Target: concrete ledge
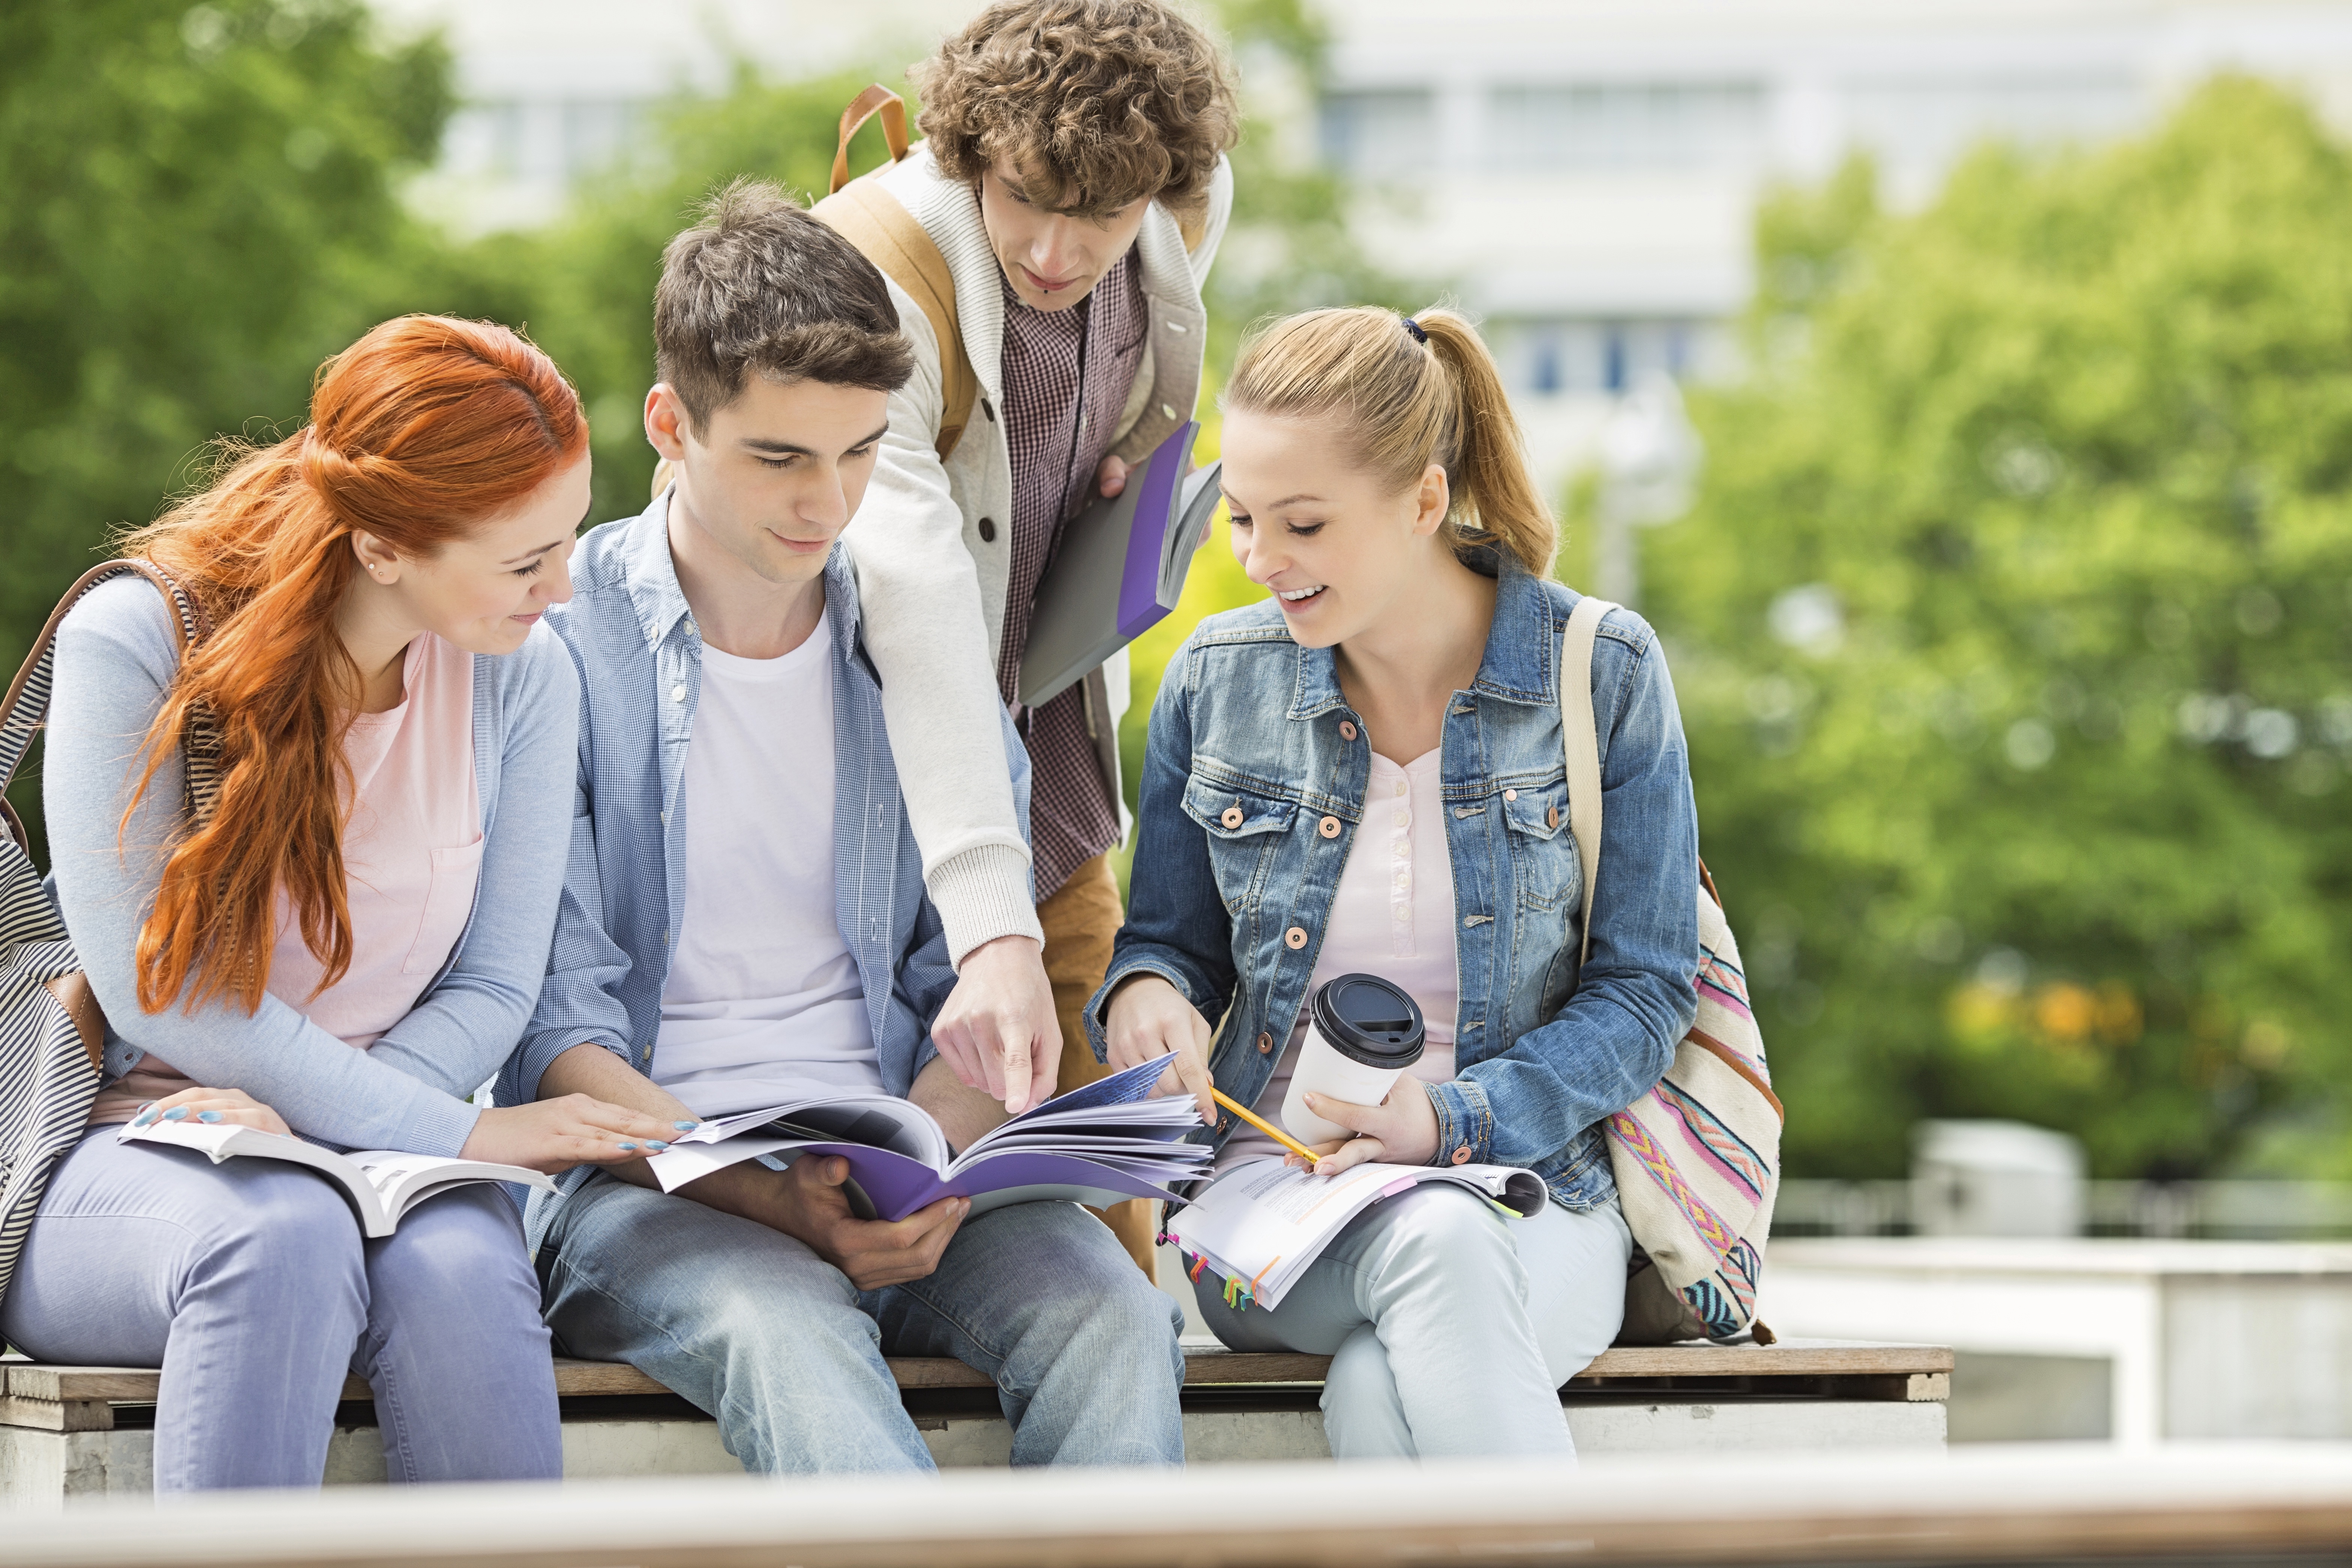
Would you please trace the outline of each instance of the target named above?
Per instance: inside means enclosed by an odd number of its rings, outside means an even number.
[[[917,1563],[934,1568],[1338,1568],[1453,1563],[1972,1564],[2073,1560],[2244,1565],[2352,1552],[2352,1444],[2247,1445],[2158,1449],[2126,1455],[2076,1448],[1980,1449],[1966,1456],[1759,1457],[1696,1472],[1685,1459],[1594,1460],[1578,1469],[1528,1463],[1206,1466],[1184,1471],[1061,1470],[784,1481],[741,1478],[603,1482],[592,1488],[498,1486],[219,1494],[172,1503],[108,1502],[9,1521],[10,1568],[871,1568]]]

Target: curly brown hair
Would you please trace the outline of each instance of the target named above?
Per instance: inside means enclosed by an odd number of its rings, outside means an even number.
[[[951,179],[972,181],[1002,159],[1018,170],[1028,199],[1053,211],[1093,217],[1140,200],[1157,200],[1181,214],[1204,207],[1219,157],[1237,140],[1238,116],[1229,69],[1215,43],[1181,14],[1157,0],[1000,0],[944,42],[938,55],[911,71],[923,102],[918,122],[941,171]]]

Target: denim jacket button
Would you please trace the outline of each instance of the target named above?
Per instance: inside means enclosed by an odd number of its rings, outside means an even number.
[[[1284,939],[1287,946],[1294,950],[1303,949],[1307,942],[1307,935],[1302,927],[1293,926],[1286,932]]]
[[[1339,732],[1343,739],[1351,741],[1357,737],[1358,732],[1357,727],[1350,721],[1342,721],[1339,727]]]
[[[1558,807],[1552,807],[1548,810],[1547,816],[1547,824],[1549,828],[1557,829],[1559,822],[1559,812]]]
[[[1327,840],[1337,838],[1341,831],[1341,823],[1336,817],[1328,815],[1322,818],[1318,825],[1318,831],[1321,837]]]
[[[1465,1145],[1457,1147],[1451,1155],[1451,1162],[1457,1166],[1468,1163],[1472,1157],[1472,1149]]]
[[[1503,793],[1503,798],[1507,802],[1516,801],[1518,797],[1517,789],[1507,789]]]
[[[1273,1040],[1270,1032],[1261,1032],[1255,1042],[1257,1051],[1262,1054],[1270,1054],[1273,1047]]]
[[[1244,820],[1244,814],[1238,805],[1226,809],[1221,815],[1220,820],[1227,829],[1237,829],[1242,826]]]

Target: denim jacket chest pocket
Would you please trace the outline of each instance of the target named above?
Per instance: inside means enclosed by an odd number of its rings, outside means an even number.
[[[1293,800],[1212,774],[1195,771],[1188,779],[1181,801],[1182,810],[1205,833],[1213,873],[1222,900],[1230,915],[1255,904],[1265,889],[1300,808]]]
[[[1569,807],[1564,782],[1555,780],[1540,785],[1517,784],[1498,791],[1494,800],[1506,831],[1515,895],[1519,907],[1531,913],[1564,918],[1580,908],[1582,878],[1580,856],[1569,822]]]

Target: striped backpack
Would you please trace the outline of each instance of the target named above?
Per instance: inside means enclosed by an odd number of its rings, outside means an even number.
[[[1725,1342],[1750,1330],[1759,1343],[1774,1337],[1754,1316],[1761,1263],[1778,1186],[1782,1109],[1770,1087],[1763,1044],[1749,1008],[1737,944],[1704,864],[1700,865],[1698,1013],[1663,1079],[1647,1095],[1606,1120],[1605,1134],[1624,1216],[1639,1249],[1629,1279],[1620,1343],[1661,1343],[1702,1337]],[[1588,596],[1575,606],[1562,642],[1561,706],[1570,825],[1583,871],[1584,953],[1589,950],[1602,814],[1599,748],[1590,679],[1571,679],[1570,672],[1590,671],[1600,622],[1617,605]]]
[[[58,910],[33,863],[22,822],[5,800],[5,790],[47,716],[51,694],[55,634],[67,613],[90,588],[132,571],[146,578],[173,604],[175,632],[184,656],[207,630],[194,599],[150,562],[118,560],[94,567],[71,587],[52,613],[0,705],[0,815],[8,831],[0,838],[0,1301],[4,1299],[50,1173],[82,1134],[101,1082],[105,1021]],[[192,822],[204,821],[218,790],[220,746],[216,726],[200,716],[185,736],[184,810]]]

